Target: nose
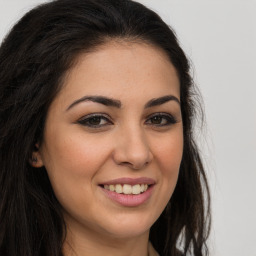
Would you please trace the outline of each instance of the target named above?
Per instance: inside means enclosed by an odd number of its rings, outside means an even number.
[[[149,144],[145,135],[141,129],[137,128],[138,129],[134,129],[126,130],[117,137],[115,145],[116,145],[113,154],[113,158],[116,164],[126,166],[135,170],[138,170],[143,168],[149,164],[152,161],[153,157]]]

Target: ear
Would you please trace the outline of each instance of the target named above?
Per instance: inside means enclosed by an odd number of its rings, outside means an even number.
[[[39,145],[38,142],[35,146],[35,148],[30,159],[29,158],[29,162],[32,167],[39,168],[43,166],[44,166],[40,151],[39,150]]]

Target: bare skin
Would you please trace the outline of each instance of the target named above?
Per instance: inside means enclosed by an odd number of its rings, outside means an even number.
[[[48,112],[43,140],[39,144],[39,151],[33,153],[38,158],[38,162],[33,165],[37,167],[45,166],[57,198],[62,206],[67,228],[67,238],[65,242],[64,251],[65,256],[85,256],[89,255],[100,256],[148,256],[148,240],[150,228],[164,209],[176,186],[183,149],[183,138],[182,119],[180,105],[179,81],[175,69],[165,54],[161,50],[142,43],[116,42],[109,42],[92,53],[81,55],[77,63],[69,72],[66,78],[62,89],[52,103]],[[108,186],[113,180],[126,178],[143,181],[137,183],[148,183],[148,189],[133,197],[115,192],[111,192]],[[127,184],[129,188],[133,188],[134,184]],[[118,194],[116,201],[114,193]],[[139,198],[134,200],[130,198]]]

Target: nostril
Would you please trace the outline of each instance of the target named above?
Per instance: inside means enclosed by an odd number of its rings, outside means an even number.
[[[132,169],[137,170],[144,168],[146,166],[152,161],[153,157],[152,153],[149,148],[146,144],[142,147],[141,143],[139,143],[131,142],[131,140],[122,142],[122,139],[116,146],[113,152],[113,159],[115,163],[121,166],[126,166]]]
[[[133,165],[131,163],[127,162],[122,162],[119,164],[124,165]]]

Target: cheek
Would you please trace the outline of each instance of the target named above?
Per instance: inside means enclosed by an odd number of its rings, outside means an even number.
[[[166,203],[168,202],[175,188],[177,181],[179,173],[180,165],[183,153],[183,139],[182,128],[180,131],[174,134],[176,136],[170,136],[170,138],[162,141],[161,145],[155,147],[155,153],[158,166],[159,166],[161,178],[160,177],[161,183],[161,190],[164,195]]]
[[[70,138],[67,134],[57,133],[52,133],[52,136],[47,137],[48,144],[44,145],[43,152],[44,163],[51,183],[55,194],[60,203],[66,211],[75,215],[80,212],[80,213],[85,211],[85,206],[89,205],[93,206],[95,203],[93,199],[94,189],[94,178],[104,164],[108,156],[109,149],[105,146],[107,144],[101,141],[100,146],[93,138],[87,137],[86,138],[82,135],[78,133],[74,136],[75,132]]]
[[[173,175],[178,175],[179,170],[182,157],[183,147],[181,146],[175,147],[168,145],[170,146],[165,147],[166,150],[162,150],[158,153],[161,155],[159,158],[162,174],[163,176],[169,178],[167,177],[172,178]]]
[[[75,204],[78,209],[80,207],[79,202],[90,201],[96,182],[95,178],[109,157],[110,151],[110,141],[105,141],[108,140],[99,134],[96,137],[95,134],[89,136],[84,133],[81,129],[70,132],[67,130],[63,130],[59,129],[57,133],[53,131],[46,134],[45,139],[46,142],[43,148],[43,161],[45,166],[51,183],[56,196],[62,205],[68,208],[70,203]]]
[[[155,154],[159,164],[161,167],[162,174],[165,176],[173,176],[171,175],[175,172],[176,174],[179,170],[183,152],[183,136],[182,129],[177,129],[177,132],[173,133],[168,139],[168,137],[164,140],[162,140],[160,144],[156,144],[155,149]]]
[[[103,164],[108,153],[108,150],[103,141],[99,146],[99,141],[95,141],[94,139],[89,137],[85,138],[78,134],[74,136],[74,133],[71,138],[62,134],[54,134],[51,137],[49,148],[46,144],[44,157],[47,170],[52,171],[57,173],[61,173],[61,175],[68,174],[72,175],[84,176],[93,175],[93,172],[97,170],[99,166]]]

